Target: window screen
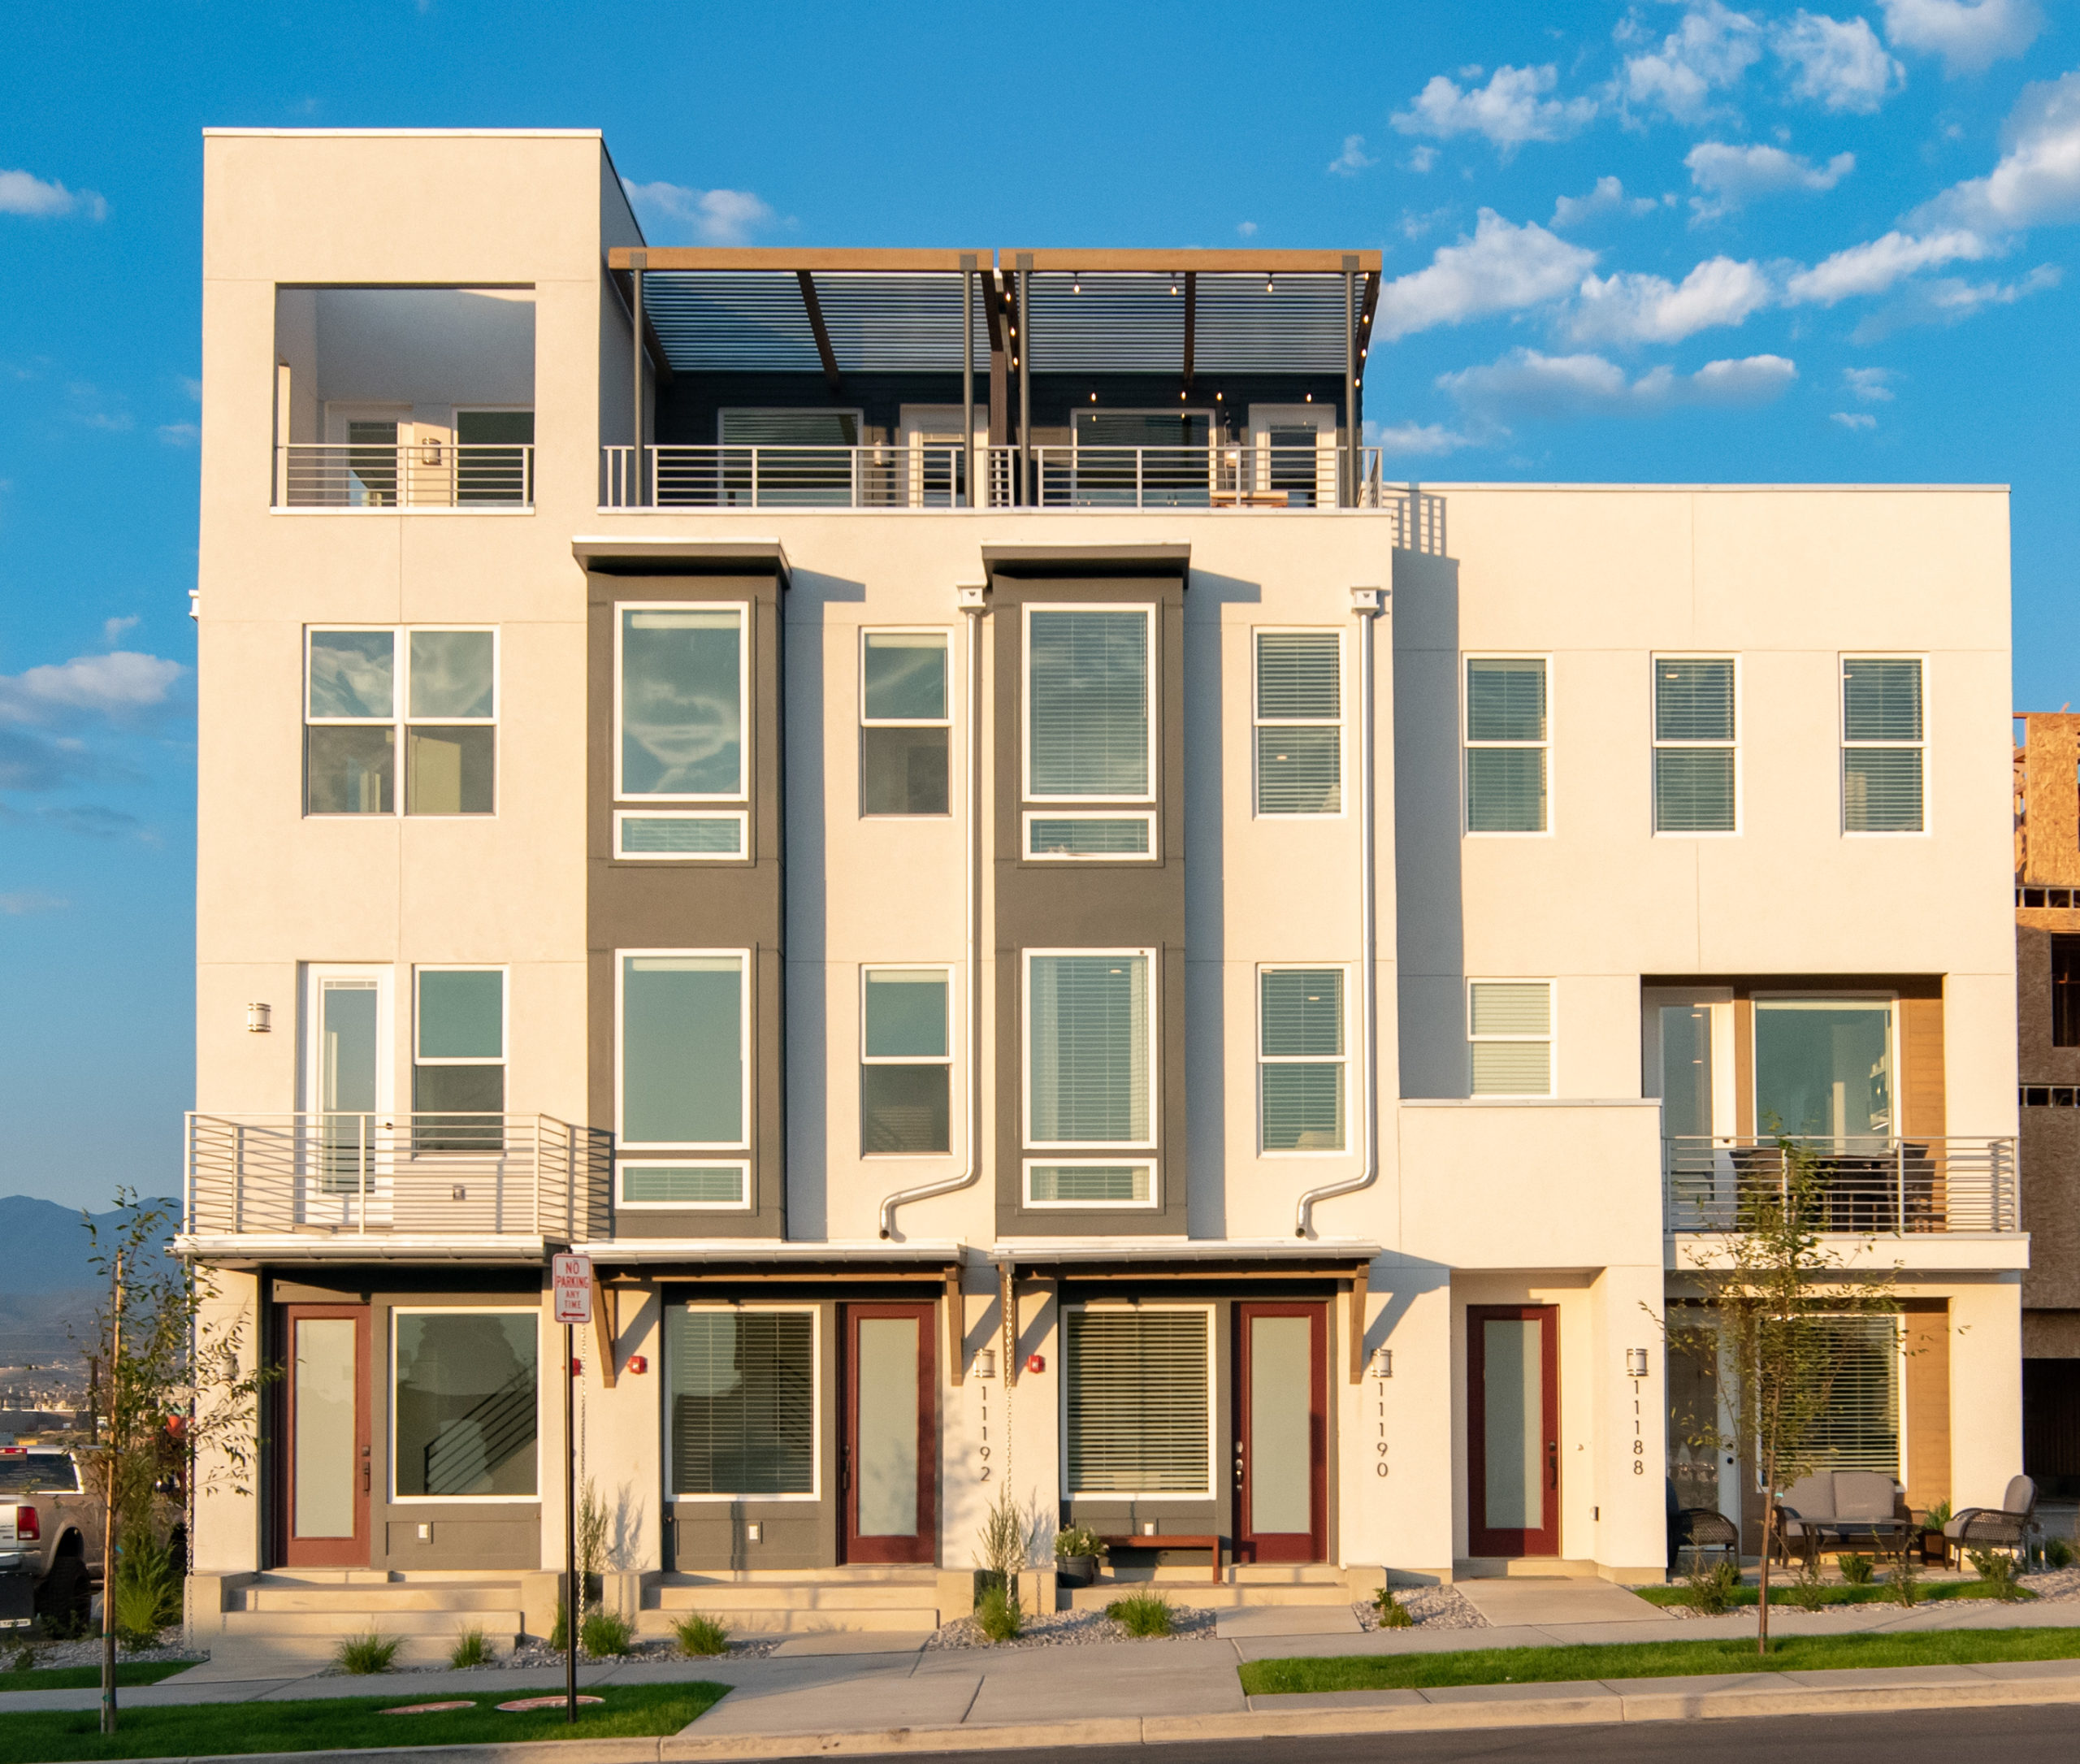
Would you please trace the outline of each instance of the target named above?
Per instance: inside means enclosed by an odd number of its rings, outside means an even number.
[[[1467,826],[1470,832],[1543,832],[1547,827],[1547,688],[1545,661],[1539,658],[1468,658],[1466,678],[1466,751]]]
[[[672,1486],[674,1494],[774,1495],[814,1493],[814,1320],[809,1311],[719,1311],[677,1307],[670,1311],[667,1347]]]
[[[1150,795],[1150,615],[1138,609],[1032,610],[1028,621],[1029,795],[1033,797],[1142,798]]]
[[[620,725],[618,792],[621,796],[739,797],[744,792],[743,684],[743,614],[740,609],[623,609],[620,615]]]
[[[1066,1310],[1066,1458],[1070,1494],[1209,1494],[1211,1491],[1210,1453],[1210,1315],[1203,1310],[1094,1310],[1073,1307]]]
[[[624,1144],[735,1145],[744,1143],[745,1016],[743,995],[745,959],[740,955],[657,955],[622,956],[621,1139]]]
[[[1843,662],[1843,782],[1844,827],[1849,832],[1919,832],[1924,828],[1922,665],[1916,659],[1849,658]]]
[[[1259,975],[1261,1149],[1266,1152],[1343,1150],[1345,1142],[1343,972],[1337,968],[1265,969]]]
[[[1332,814],[1341,811],[1341,644],[1336,632],[1259,632],[1256,636],[1255,714],[1256,717],[1257,813],[1261,815]]]
[[[1735,664],[1731,660],[1664,657],[1655,661],[1654,804],[1656,831],[1665,833],[1729,832],[1736,828],[1736,748]]]
[[[1150,1139],[1149,956],[1140,954],[1032,956],[1028,966],[1029,1143],[1144,1144]]]
[[[536,1492],[538,1313],[456,1310],[396,1313],[396,1378],[392,1423],[395,1492],[398,1497],[473,1496],[511,1498],[534,1497]]]
[[[1475,981],[1469,986],[1471,1093],[1476,1095],[1545,1095],[1552,1094],[1551,992],[1549,982]]]

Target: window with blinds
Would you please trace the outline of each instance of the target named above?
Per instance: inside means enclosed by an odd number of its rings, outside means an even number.
[[[1345,1148],[1345,1087],[1344,973],[1337,968],[1268,969],[1259,973],[1260,1150],[1264,1152],[1340,1151]]]
[[[740,1163],[709,1164],[622,1163],[618,1168],[619,1191],[616,1205],[629,1208],[714,1209],[742,1210],[749,1205],[748,1166]]]
[[[1843,662],[1843,798],[1844,830],[1852,833],[1918,833],[1924,830],[1924,745],[1922,663],[1918,659],[1845,657]]]
[[[1476,1096],[1535,1096],[1552,1094],[1552,1002],[1549,981],[1474,981],[1469,982],[1469,1034],[1471,1094]]]
[[[1880,1315],[1831,1317],[1818,1320],[1832,1341],[1824,1376],[1831,1376],[1825,1408],[1810,1437],[1815,1469],[1872,1471],[1897,1477],[1901,1467],[1900,1426],[1900,1354],[1896,1319]]]
[[[1027,609],[1027,795],[1029,800],[1081,799],[1147,800],[1152,797],[1151,609],[1145,608],[1031,608]]]
[[[1730,658],[1658,657],[1654,662],[1654,822],[1658,834],[1722,833],[1736,831],[1736,663]]]
[[[1028,1144],[1146,1145],[1153,1142],[1150,1092],[1153,1057],[1153,1021],[1150,1005],[1150,951],[1029,955],[1026,972],[1028,1002]]]
[[[1212,1492],[1211,1437],[1211,1311],[1205,1307],[1116,1309],[1071,1307],[1065,1309],[1065,1471],[1069,1495],[1207,1495]]]
[[[1070,815],[1028,813],[1025,817],[1027,857],[1038,860],[1140,860],[1153,856],[1154,813],[1108,811],[1093,814]]]
[[[1467,828],[1470,833],[1540,833],[1548,830],[1547,752],[1549,744],[1546,664],[1543,658],[1469,657],[1466,662],[1465,735]]]
[[[1341,813],[1341,638],[1336,631],[1259,631],[1255,637],[1256,813],[1263,816],[1336,814]]]
[[[1149,1207],[1155,1203],[1155,1166],[1150,1163],[1034,1163],[1026,1165],[1026,1204],[1039,1207]]]
[[[814,1457],[815,1415],[814,1315],[808,1310],[768,1311],[679,1307],[669,1310],[666,1352],[673,1493],[680,1495],[741,1496],[812,1495],[815,1492]]]

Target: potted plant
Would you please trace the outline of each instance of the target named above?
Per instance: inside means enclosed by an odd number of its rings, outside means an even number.
[[[1953,1515],[1951,1502],[1944,1501],[1928,1509],[1921,1520],[1920,1549],[1923,1565],[1947,1566],[1947,1547],[1943,1528]]]
[[[1058,1532],[1055,1543],[1058,1576],[1064,1585],[1087,1586],[1095,1583],[1098,1572],[1098,1558],[1103,1547],[1096,1534],[1086,1528],[1073,1526]]]

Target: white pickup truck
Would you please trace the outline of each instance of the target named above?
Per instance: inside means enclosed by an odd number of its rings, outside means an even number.
[[[99,1574],[104,1527],[101,1503],[83,1489],[78,1467],[71,1452],[55,1447],[0,1445],[0,1629],[26,1628],[35,1617],[44,1619],[47,1628],[84,1628]]]

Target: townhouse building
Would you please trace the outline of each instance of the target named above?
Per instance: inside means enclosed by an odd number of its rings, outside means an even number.
[[[210,1317],[286,1369],[260,1417],[256,1476],[197,1495],[189,1619],[197,1632],[451,1631],[461,1612],[540,1634],[554,1610],[567,1450],[607,1519],[603,1596],[651,1631],[693,1608],[748,1628],[924,1627],[968,1608],[978,1524],[1007,1493],[1039,1526],[1030,1601],[1112,1597],[1055,1584],[1046,1538],[1072,1523],[1115,1538],[1107,1574],[1189,1578],[1192,1601],[1338,1603],[1397,1579],[1527,1571],[1661,1578],[1666,1488],[1744,1517],[1753,1480],[1668,1422],[1709,1380],[1664,1356],[1658,1328],[1790,1131],[1821,1142],[1841,1253],[1901,1269],[1898,1328],[1845,1322],[1832,1462],[1894,1471],[1913,1504],[1996,1497],[2021,1454],[2013,940],[2008,916],[2007,502],[1991,488],[1407,484],[1363,440],[1377,253],[673,249],[647,244],[596,132],[211,132],[206,139],[197,1081],[181,1245],[215,1283]],[[592,1257],[598,1301],[568,1378],[544,1262],[567,1246]]]

